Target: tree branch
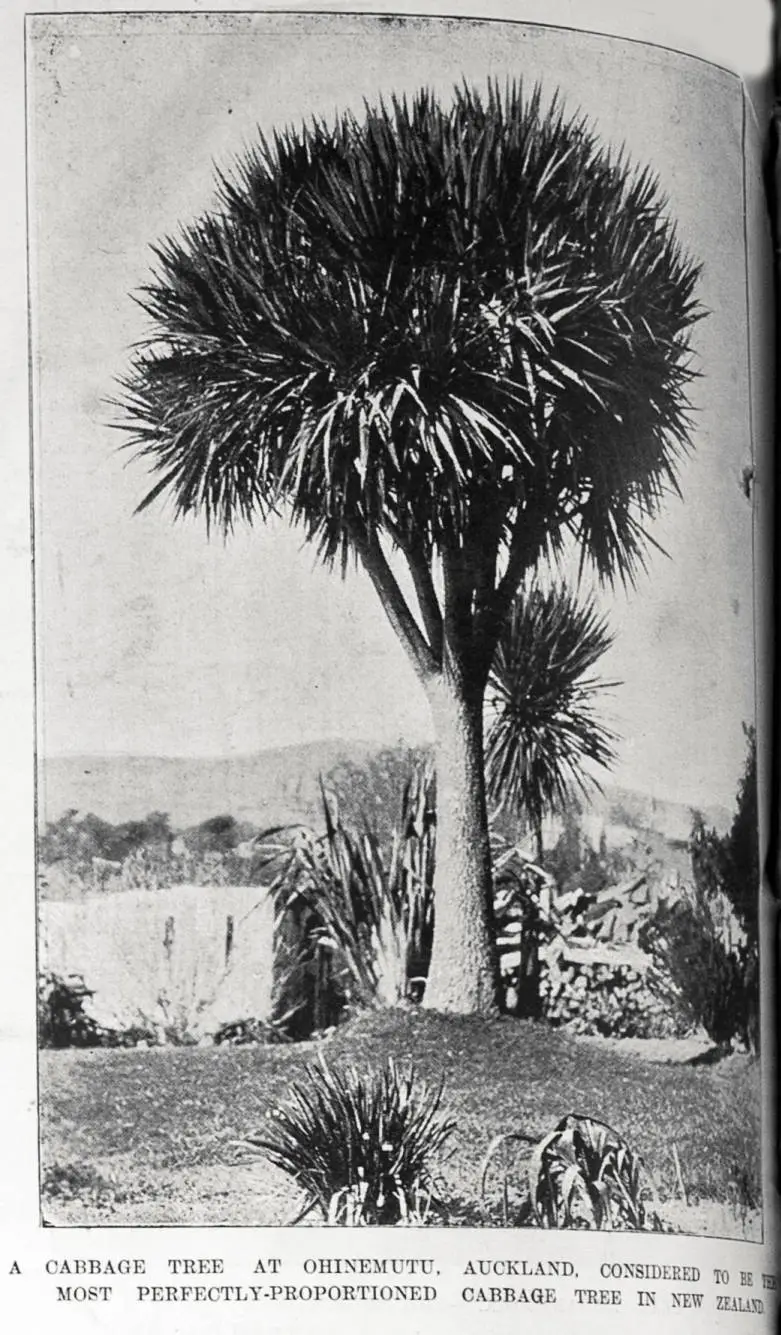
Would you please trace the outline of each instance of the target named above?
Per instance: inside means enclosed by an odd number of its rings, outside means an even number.
[[[539,519],[531,519],[528,512],[519,507],[514,523],[509,545],[507,562],[504,573],[487,601],[479,626],[481,645],[486,655],[489,668],[499,638],[515,594],[525,572],[536,563],[544,542],[545,530]]]
[[[439,661],[420,629],[410,609],[384,554],[376,536],[353,538],[356,550],[375,588],[388,618],[397,636],[406,650],[422,683],[426,686],[439,670]]]
[[[403,549],[413,582],[426,633],[432,653],[437,663],[441,664],[443,644],[443,617],[429,564],[420,554]]]
[[[501,507],[494,503],[483,503],[473,515],[466,539],[467,558],[472,571],[473,603],[475,622],[475,634],[478,639],[482,628],[482,619],[494,593],[497,560],[506,511],[506,507]]]

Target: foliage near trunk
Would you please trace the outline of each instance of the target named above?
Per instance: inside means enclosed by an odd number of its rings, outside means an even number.
[[[595,695],[616,683],[607,683],[589,674],[613,642],[604,617],[600,616],[593,600],[581,603],[566,585],[545,589],[532,581],[519,589],[497,645],[488,683],[487,769],[489,793],[495,804],[517,809],[538,837],[538,856],[542,856],[540,829],[545,816],[565,810],[573,797],[588,794],[590,788],[599,786],[592,767],[608,767],[615,761],[615,735],[598,720],[594,706]]]
[[[321,790],[325,831],[320,835],[305,827],[292,831],[291,845],[282,854],[282,866],[273,888],[280,915],[299,924],[291,954],[291,979],[295,993],[302,974],[319,966],[322,973],[316,984],[322,992],[336,993],[336,1004],[355,1008],[398,1005],[421,992],[430,955],[433,914],[434,814],[430,802],[432,778],[430,767],[413,771],[402,791],[398,822],[386,843],[368,821],[345,822],[336,795]],[[333,995],[328,1004],[329,1014],[334,1005]]]

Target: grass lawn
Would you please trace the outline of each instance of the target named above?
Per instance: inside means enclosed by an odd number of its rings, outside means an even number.
[[[759,1224],[759,1066],[748,1057],[734,1056],[713,1065],[663,1064],[613,1044],[582,1040],[539,1024],[507,1018],[489,1021],[410,1010],[364,1013],[320,1042],[272,1046],[43,1051],[40,1060],[42,1158],[45,1219],[54,1224],[125,1224],[158,1223],[279,1225],[294,1218],[300,1199],[292,1182],[260,1158],[251,1160],[233,1143],[261,1127],[267,1114],[284,1096],[289,1082],[305,1075],[305,1067],[321,1050],[329,1063],[345,1061],[364,1069],[383,1063],[388,1055],[412,1063],[423,1079],[446,1082],[443,1107],[456,1121],[452,1154],[441,1166],[442,1194],[451,1204],[454,1223],[493,1222],[480,1208],[480,1169],[489,1144],[495,1135],[518,1130],[540,1137],[568,1112],[586,1113],[610,1123],[642,1156],[666,1205],[664,1218],[684,1231],[755,1235]],[[684,1206],[673,1155],[675,1144],[689,1203]]]

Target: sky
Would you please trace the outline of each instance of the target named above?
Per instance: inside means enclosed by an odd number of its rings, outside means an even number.
[[[231,755],[326,737],[418,741],[432,734],[425,697],[364,576],[327,573],[284,522],[243,530],[226,545],[195,520],[175,524],[163,503],[134,517],[149,478],[121,449],[108,403],[146,319],[131,297],[149,277],[152,244],[214,203],[214,164],[226,165],[262,131],[428,84],[446,97],[456,82],[520,76],[586,113],[602,135],[657,171],[682,241],[704,266],[699,297],[709,314],[697,329],[692,452],[680,474],[682,502],[671,501],[651,531],[668,556],[653,552],[635,591],[599,595],[617,635],[603,674],[620,682],[605,704],[605,719],[622,735],[614,781],[674,800],[732,805],[744,758],[743,722],[753,718],[751,509],[739,481],[750,458],[741,158],[742,108],[737,81],[720,70],[657,49],[545,28],[281,15],[200,16],[73,16],[34,20],[29,47],[29,155],[34,392],[36,575],[40,747],[43,754]]]

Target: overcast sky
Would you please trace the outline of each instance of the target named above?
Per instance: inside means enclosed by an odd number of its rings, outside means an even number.
[[[616,781],[680,801],[732,804],[745,753],[741,724],[753,716],[750,508],[740,489],[741,468],[750,461],[740,158],[741,104],[737,81],[714,68],[651,48],[541,28],[252,15],[223,18],[80,16],[36,21],[30,46],[30,168],[35,365],[36,519],[41,745],[45,753],[230,754],[330,736],[418,740],[431,734],[425,699],[365,579],[354,574],[346,583],[316,567],[312,551],[282,524],[241,532],[226,546],[193,520],[175,525],[162,503],[136,518],[131,513],[149,484],[143,468],[122,454],[105,404],[146,321],[129,297],[149,276],[149,245],[213,203],[214,163],[226,164],[262,130],[428,84],[446,96],[456,81],[520,75],[586,112],[602,135],[657,169],[684,244],[704,265],[699,297],[710,313],[697,332],[694,451],[681,473],[683,501],[671,503],[652,531],[670,557],[654,556],[635,593],[604,597],[617,638],[603,671],[622,682],[609,701],[609,720],[623,736]]]

